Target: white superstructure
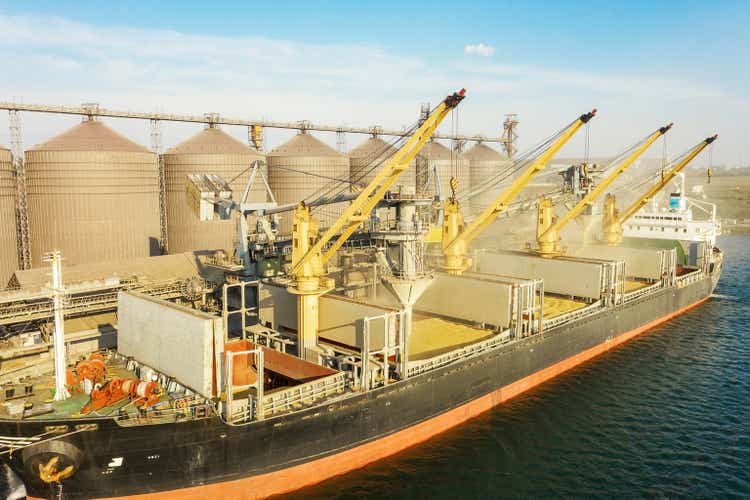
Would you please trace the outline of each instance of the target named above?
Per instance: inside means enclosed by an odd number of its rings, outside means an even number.
[[[655,197],[650,206],[645,207],[634,215],[623,227],[623,233],[625,237],[675,240],[690,242],[705,242],[710,249],[715,245],[717,236],[721,234],[721,225],[716,216],[716,204],[685,197],[685,181],[684,174],[680,173],[675,190],[669,194],[668,206],[661,206]],[[694,216],[701,213],[700,219]]]

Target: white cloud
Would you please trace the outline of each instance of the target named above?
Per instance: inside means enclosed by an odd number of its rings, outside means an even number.
[[[464,47],[464,53],[468,55],[476,55],[485,57],[489,57],[494,55],[496,50],[495,47],[481,43],[477,44],[469,44]]]
[[[493,59],[452,61],[400,52],[380,45],[350,43],[318,44],[256,36],[210,36],[164,30],[96,26],[50,16],[0,16],[0,50],[5,68],[12,68],[0,82],[0,100],[22,98],[22,102],[76,105],[82,102],[98,102],[105,108],[197,114],[216,111],[226,116],[284,121],[308,120],[329,125],[348,124],[362,126],[375,124],[397,129],[416,120],[420,102],[432,101],[465,86],[469,97],[460,107],[460,133],[498,135],[505,112],[518,112],[521,120],[521,150],[548,135],[576,115],[595,106],[601,107],[591,154],[610,154],[649,127],[673,120],[677,123],[669,141],[676,150],[717,129],[722,138],[722,148],[735,156],[745,145],[738,119],[750,112],[748,100],[734,104],[716,85],[655,74],[608,73],[599,71],[578,71],[538,65],[495,64]],[[75,122],[78,118],[28,114],[24,115],[24,142],[28,145],[42,141]],[[134,120],[113,120],[112,124],[144,145],[149,141],[147,124]],[[164,124],[164,144],[169,146],[185,138],[195,127]],[[465,46],[466,54],[491,55],[495,49],[483,43]],[[8,144],[6,115],[0,114],[0,144]],[[286,137],[283,132],[268,130],[268,144],[273,147]],[[227,127],[227,131],[246,140],[246,131],[238,127]],[[323,139],[335,144],[335,135],[320,134]],[[350,146],[362,140],[358,137],[350,137]],[[442,131],[448,131],[450,124],[447,119]],[[684,131],[684,141],[674,139]]]

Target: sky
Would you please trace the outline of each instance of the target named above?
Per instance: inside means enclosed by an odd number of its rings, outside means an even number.
[[[0,58],[6,70],[0,80],[0,100],[65,105],[96,102],[105,108],[199,114],[213,111],[229,117],[286,121],[308,120],[323,124],[399,128],[414,122],[422,102],[436,103],[447,94],[465,86],[468,95],[457,112],[458,133],[499,136],[505,113],[518,113],[520,150],[533,146],[591,108],[600,110],[589,131],[591,155],[611,156],[669,121],[676,124],[667,137],[666,154],[676,155],[714,132],[721,136],[703,164],[750,164],[744,129],[750,113],[750,1],[684,2],[631,0],[627,2],[417,2],[381,0],[377,2],[119,2],[0,1]],[[76,123],[78,118],[24,113],[24,145],[36,144]],[[113,127],[145,145],[150,141],[146,123],[130,120],[107,120]],[[198,125],[164,124],[164,146],[174,145],[199,129]],[[584,147],[584,134],[579,134],[560,156],[580,154]],[[267,131],[268,148],[285,140],[291,132]],[[8,144],[7,115],[0,113],[0,142]],[[246,129],[226,127],[227,132],[246,140]],[[648,155],[661,156],[666,148],[655,145]],[[364,138],[349,135],[347,146],[352,147]],[[320,138],[334,145],[333,134],[318,134]],[[452,131],[447,119],[440,131]]]

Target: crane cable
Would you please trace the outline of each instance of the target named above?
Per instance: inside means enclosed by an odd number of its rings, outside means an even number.
[[[649,134],[630,145],[608,161],[602,173],[606,172],[617,164],[646,141],[653,134]],[[496,182],[473,191],[462,197],[464,201],[484,192],[493,187],[501,182]],[[502,180],[506,179],[528,164],[542,153],[534,154],[529,160],[524,159],[523,164],[519,166],[505,176]],[[570,125],[568,125],[541,145],[532,149],[534,152],[540,149],[546,149],[545,145],[554,141],[556,137],[563,133]],[[522,157],[528,156],[527,152]]]
[[[484,183],[484,185],[474,189],[470,189],[460,192],[458,196],[459,200],[465,201],[475,197],[495,187],[529,165],[536,159],[576,121],[575,119],[558,131],[515,158],[507,167],[499,171]]]
[[[399,149],[401,144],[407,141],[411,134],[417,127],[413,125],[405,131],[406,135],[395,138],[391,143],[386,143],[380,148],[372,152],[363,158],[365,167],[353,177],[351,176],[345,180],[333,178],[335,182],[329,183],[321,187],[303,199],[307,201],[327,196],[333,198],[345,192],[358,184],[363,179],[386,162],[387,162],[392,154],[387,154],[394,149]],[[314,207],[312,211],[320,211],[321,207]]]
[[[590,122],[585,122],[585,132],[584,155],[584,164],[587,165],[589,164],[590,156]]]
[[[629,192],[634,192],[640,189],[647,184],[651,183],[658,174],[651,172],[613,190],[614,193]],[[658,175],[663,178],[665,171],[674,167],[693,151],[697,147],[704,141],[700,141],[680,154],[660,167]]]
[[[458,155],[461,147],[460,140],[456,140],[455,147],[451,147],[451,178],[449,182],[449,185],[451,193],[451,199],[455,199],[456,195],[456,189],[458,186]],[[451,112],[451,132],[454,137],[457,136],[458,124],[458,111],[454,108]]]
[[[323,196],[330,195],[330,193],[335,192],[334,197],[344,192],[352,186],[356,185],[374,171],[389,161],[393,155],[392,151],[400,149],[411,137],[421,125],[418,119],[406,129],[403,136],[398,137],[375,153],[369,155],[365,158],[372,158],[365,165],[363,171],[359,172],[357,178],[350,178],[343,187],[339,188],[342,183],[331,183],[317,190],[315,194],[324,191]],[[430,115],[436,111],[439,105],[435,105],[430,111]],[[309,200],[312,196],[308,196],[305,200]],[[313,211],[321,209],[314,207]]]

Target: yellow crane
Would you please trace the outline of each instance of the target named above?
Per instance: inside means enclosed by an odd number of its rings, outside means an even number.
[[[627,208],[621,212],[616,208],[616,198],[614,194],[608,194],[605,200],[602,224],[602,229],[604,240],[607,244],[612,246],[620,243],[622,239],[622,225],[644,206],[699,154],[702,150],[715,141],[718,135],[714,135],[705,139],[689,150],[677,164],[670,170],[662,174],[661,179],[657,182]]]
[[[550,257],[558,255],[564,252],[559,243],[561,230],[571,221],[577,217],[589,206],[623,173],[657,140],[669,131],[672,127],[672,123],[658,129],[641,142],[604,180],[599,183],[571,209],[558,220],[554,214],[554,206],[550,198],[543,196],[539,199],[537,226],[537,248],[533,251],[544,257]]]
[[[478,216],[469,224],[465,227],[459,204],[454,194],[447,200],[444,207],[442,240],[443,262],[442,268],[451,275],[461,275],[471,264],[471,260],[468,256],[469,245],[496,217],[507,209],[510,203],[534,177],[537,173],[545,168],[547,164],[554,156],[573,136],[582,126],[590,121],[596,115],[596,108],[590,112],[582,115],[564,129],[542,154],[538,156],[524,172]],[[455,180],[451,179],[452,190],[455,194]]]
[[[324,276],[324,266],[343,244],[369,217],[370,213],[433,134],[441,122],[464,98],[466,90],[462,89],[448,97],[432,112],[403,145],[384,165],[368,185],[364,187],[339,218],[320,236],[317,220],[311,215],[310,208],[303,202],[299,203],[294,212],[293,219],[291,276],[293,281],[288,287],[289,292],[298,295],[298,349],[301,357],[308,357],[310,349],[317,345],[319,304],[319,297],[333,288],[332,280]]]

